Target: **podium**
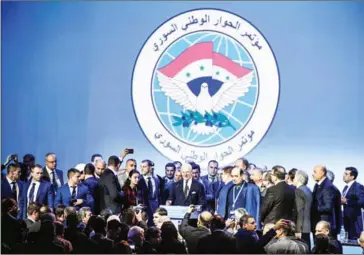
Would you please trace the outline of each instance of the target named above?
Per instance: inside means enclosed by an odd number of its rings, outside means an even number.
[[[187,206],[173,206],[175,205],[170,206],[164,205],[160,205],[160,207],[166,209],[168,213],[168,216],[176,227],[178,231],[178,227],[181,223],[184,217],[187,212],[189,207]],[[197,220],[200,210],[195,210],[191,215],[190,219],[192,219]]]

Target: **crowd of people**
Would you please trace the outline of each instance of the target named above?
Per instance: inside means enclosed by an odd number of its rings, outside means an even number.
[[[2,201],[1,241],[2,253],[43,253],[112,254],[116,253],[159,254],[173,253],[178,254],[265,254],[343,254],[342,241],[354,240],[364,249],[363,215],[364,201],[364,186],[357,181],[359,171],[354,167],[343,168],[343,179],[346,184],[342,192],[334,185],[335,174],[322,165],[314,167],[312,177],[316,183],[312,192],[307,185],[309,177],[306,171],[295,169],[286,170],[283,166],[277,165],[269,169],[259,168],[244,158],[238,159],[233,166],[219,167],[219,162],[212,160],[207,164],[207,175],[201,176],[201,166],[195,162],[170,162],[165,165],[165,177],[155,174],[153,160],[143,160],[139,167],[135,159],[124,159],[133,152],[126,148],[119,156],[110,156],[106,163],[100,154],[92,155],[90,163],[78,165],[67,170],[67,181],[62,170],[57,169],[57,156],[53,153],[46,153],[44,167],[37,163],[33,154],[26,154],[21,163],[16,154],[9,155],[2,167],[1,195]],[[168,210],[171,206],[185,206],[184,216],[179,222],[170,216]]]

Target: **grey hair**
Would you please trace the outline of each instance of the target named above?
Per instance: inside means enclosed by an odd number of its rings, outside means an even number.
[[[305,171],[299,170],[298,170],[295,175],[295,178],[296,182],[302,185],[307,185],[308,181],[308,175]]]
[[[335,178],[335,175],[331,170],[327,170],[326,177],[332,182],[334,182]]]
[[[237,222],[238,222],[241,220],[239,219],[246,215],[250,215],[249,214],[245,208],[239,208],[235,210],[234,213],[236,221]]]
[[[85,218],[86,216],[86,212],[91,212],[91,208],[89,207],[84,207],[80,208],[80,209],[78,213],[79,219],[80,220],[81,220]]]

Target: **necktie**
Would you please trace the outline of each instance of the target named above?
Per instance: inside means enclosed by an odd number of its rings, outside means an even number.
[[[188,184],[187,180],[185,183],[184,192],[185,198],[187,198],[189,190]]]
[[[16,182],[14,181],[10,183],[12,184],[12,191],[13,197],[17,202],[17,197]]]
[[[73,186],[72,189],[71,199],[74,200],[72,199],[76,199],[76,186]]]
[[[55,175],[55,169],[52,173],[52,183],[56,188],[57,186]]]
[[[347,192],[348,186],[347,184],[344,188],[342,195],[344,197],[345,197]]]
[[[31,189],[29,193],[29,202],[33,202],[34,200],[34,195],[36,183],[33,183]]]
[[[151,179],[151,177],[146,178],[148,179],[147,186],[148,184],[149,195],[152,200],[153,197],[153,193],[154,195],[153,191],[153,187]]]

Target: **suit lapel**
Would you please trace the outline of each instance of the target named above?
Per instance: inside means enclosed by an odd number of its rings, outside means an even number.
[[[40,193],[42,192],[43,185],[44,186],[42,181],[40,181],[40,182],[37,194],[36,199],[36,201],[40,202],[39,201],[40,197]]]
[[[351,193],[354,193],[355,189],[356,182],[352,182],[354,183],[350,186],[350,189],[349,187],[346,193],[345,196],[347,199]]]

